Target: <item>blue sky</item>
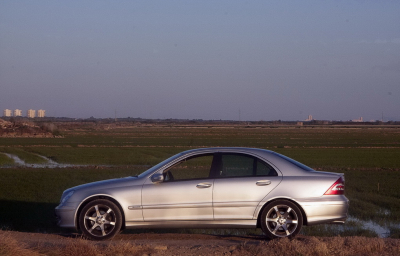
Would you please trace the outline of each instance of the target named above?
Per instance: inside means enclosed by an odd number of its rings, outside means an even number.
[[[241,120],[305,120],[310,113],[315,119],[334,120],[348,120],[362,117],[366,120],[381,119],[383,113],[385,120],[400,120],[400,1],[129,1],[17,1],[1,0],[0,5],[0,109],[45,109],[47,116],[61,116],[81,118],[98,117],[121,117],[205,119],[239,119],[239,111]]]

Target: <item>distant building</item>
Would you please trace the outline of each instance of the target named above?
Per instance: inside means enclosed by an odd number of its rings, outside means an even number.
[[[9,117],[13,116],[12,115],[12,111],[9,109],[5,109],[4,112],[4,116]]]
[[[41,117],[45,117],[45,110],[40,109],[40,111],[39,109],[37,114],[39,114],[36,116]]]
[[[312,121],[313,119],[312,115],[309,115],[307,119],[304,121]]]
[[[363,118],[361,117],[358,119],[350,120],[353,122],[363,122]]]
[[[35,118],[36,114],[36,111],[31,109],[30,108],[27,112],[27,117],[30,118]]]
[[[22,116],[22,111],[19,109],[15,109],[14,112],[14,117]]]

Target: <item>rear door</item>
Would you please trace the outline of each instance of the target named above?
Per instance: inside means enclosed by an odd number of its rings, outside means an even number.
[[[265,162],[253,156],[245,154],[229,153],[217,153],[214,158],[214,163],[219,163],[212,166],[217,166],[213,172],[214,180],[213,202],[214,214],[214,219],[253,219],[255,210],[261,200],[281,182],[283,176],[279,176],[275,169]]]

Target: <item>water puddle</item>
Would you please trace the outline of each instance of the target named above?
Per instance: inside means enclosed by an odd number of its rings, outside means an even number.
[[[353,221],[361,224],[363,227],[364,228],[374,231],[380,238],[384,238],[390,236],[390,231],[388,227],[386,226],[382,226],[375,222],[371,221],[360,220],[360,219],[351,216],[346,219],[349,221]],[[400,224],[397,225],[400,227]]]
[[[393,228],[400,229],[400,223],[386,222],[383,226],[375,222],[371,221],[367,221],[361,220],[357,218],[351,216],[346,220],[353,221],[357,222],[361,224],[362,224],[364,228],[372,230],[377,233],[378,236],[382,238],[388,237],[391,235],[390,228]]]
[[[7,153],[2,153],[14,161],[15,165],[0,166],[0,168],[9,168],[15,166],[33,168],[59,168],[78,167],[86,167],[90,165],[65,164],[61,164],[54,161],[53,160],[41,155],[36,155],[38,156],[45,160],[47,162],[40,164],[36,164],[26,163],[26,162],[15,155]]]
[[[116,165],[112,165],[92,164],[68,164],[58,163],[55,161],[42,155],[36,154],[35,155],[45,160],[45,163],[37,164],[27,163],[16,155],[7,153],[1,153],[0,151],[0,154],[4,154],[8,157],[12,159],[14,162],[14,164],[2,165],[0,165],[0,168],[27,167],[25,168],[86,168],[84,167],[96,168],[100,167],[103,168],[116,167]],[[134,168],[142,168],[145,170],[151,167],[151,165],[129,165],[129,167]]]

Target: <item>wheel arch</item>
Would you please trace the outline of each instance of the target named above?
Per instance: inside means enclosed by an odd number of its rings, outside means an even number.
[[[261,216],[264,209],[267,205],[275,201],[279,201],[281,200],[288,201],[294,204],[300,209],[302,216],[303,221],[303,225],[307,226],[308,222],[307,221],[307,216],[304,210],[300,204],[294,200],[293,199],[285,198],[275,198],[269,201],[268,201],[263,205],[258,213],[257,220],[257,228],[261,228]]]
[[[77,212],[76,210],[75,219],[75,226],[77,230],[80,230],[79,221],[79,217],[82,210],[87,204],[95,200],[100,199],[108,200],[115,204],[117,206],[121,213],[122,217],[122,223],[121,230],[124,230],[126,226],[125,225],[125,215],[123,210],[120,204],[117,200],[110,196],[106,195],[96,195],[85,199],[79,206]]]

